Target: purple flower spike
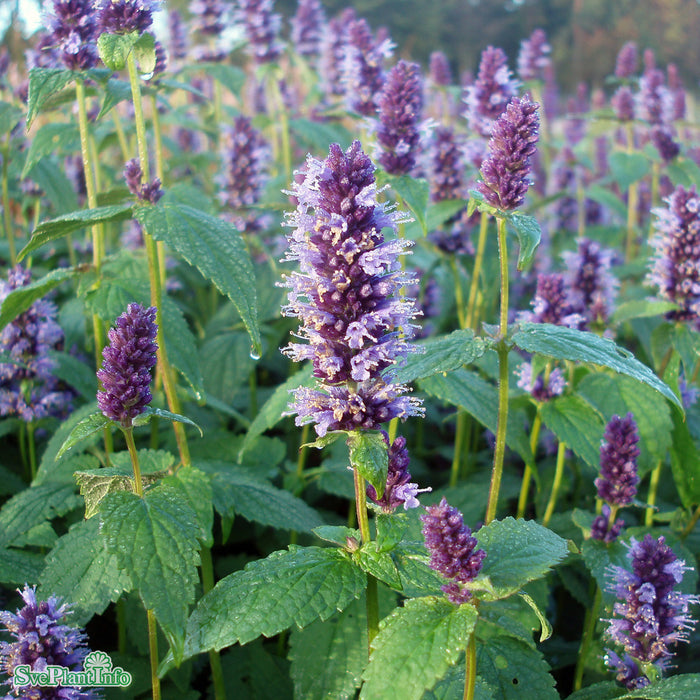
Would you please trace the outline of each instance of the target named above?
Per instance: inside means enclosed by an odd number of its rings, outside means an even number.
[[[389,174],[409,174],[415,166],[420,135],[418,127],[423,106],[423,86],[420,65],[400,60],[389,72],[383,89],[377,100],[378,106],[379,125],[377,131],[377,138],[379,145],[378,161]]]
[[[320,0],[299,0],[296,12],[292,20],[292,26],[291,37],[295,48],[299,55],[305,56],[313,61],[317,59],[320,53],[325,24],[325,15]]]
[[[432,491],[431,488],[420,489],[416,483],[410,482],[411,475],[408,469],[410,459],[406,445],[405,437],[398,436],[388,449],[388,472],[386,486],[381,499],[377,499],[377,493],[374,487],[368,483],[366,489],[367,497],[373,502],[381,507],[384,513],[391,513],[402,504],[405,510],[418,507],[420,503],[416,497],[419,493]],[[389,446],[388,433],[382,431],[385,442]]]
[[[299,205],[288,221],[295,229],[288,237],[290,245],[286,259],[299,261],[300,269],[285,279],[289,303],[284,309],[285,315],[300,317],[303,325],[298,335],[309,344],[292,343],[283,351],[295,361],[311,360],[320,385],[319,390],[302,387],[296,390],[292,410],[297,413],[297,424],[316,423],[316,432],[322,436],[329,430],[375,429],[392,418],[423,414],[418,400],[404,396],[407,387],[392,383],[389,369],[414,349],[407,342],[413,334],[412,320],[417,313],[412,299],[399,297],[399,289],[413,279],[403,273],[398,258],[410,244],[399,239],[385,241],[382,228],[395,228],[402,216],[378,201],[373,165],[357,140],[345,153],[336,143],[331,145],[329,155],[323,162],[308,156],[303,179],[295,183],[291,193]]]
[[[549,56],[551,48],[547,42],[547,38],[543,29],[535,29],[529,39],[522,41],[520,51],[518,57],[518,75],[522,81],[544,80],[545,70],[551,63]]]
[[[640,80],[640,90],[638,94],[637,109],[637,118],[647,121],[651,125],[667,124],[673,119],[673,98],[665,83],[665,73],[658,69],[650,69],[645,72]]]
[[[273,0],[238,0],[238,10],[236,14],[237,21],[243,26],[248,43],[247,50],[248,54],[253,57],[256,64],[270,63],[278,60],[282,53],[283,48],[278,39],[281,23],[280,15],[272,12],[273,6]]]
[[[188,44],[187,29],[179,11],[171,9],[168,13],[169,43],[169,53],[174,60],[179,61],[186,58]],[[195,3],[190,3],[190,13],[194,12],[193,7]]]
[[[659,154],[665,164],[670,163],[680,152],[680,146],[673,138],[674,134],[672,128],[667,126],[657,125],[651,131],[651,139]]]
[[[104,389],[97,393],[98,404],[103,414],[127,429],[131,427],[133,418],[141,414],[150,402],[152,398],[150,391],[151,371],[157,362],[156,353],[158,347],[155,341],[157,333],[155,306],[145,309],[137,304],[129,304],[127,311],[116,320],[116,327],[111,329],[108,334],[110,343],[103,351],[103,366],[96,374]]]
[[[615,92],[611,99],[611,104],[615,112],[617,119],[623,122],[633,121],[635,114],[635,98],[633,93],[629,86],[623,85]]]
[[[447,57],[443,51],[435,51],[431,53],[429,60],[429,74],[432,84],[445,87],[451,85],[453,80],[450,65]]]
[[[598,497],[612,505],[621,506],[629,505],[635,497],[639,480],[637,472],[637,458],[640,452],[638,447],[639,437],[636,423],[632,414],[628,413],[624,418],[613,416],[605,428],[604,441],[600,451],[601,457],[601,469],[600,476],[594,481],[598,491]]]
[[[477,188],[489,205],[507,211],[518,208],[523,202],[530,183],[528,176],[531,169],[530,158],[535,154],[539,127],[538,106],[526,97],[512,99],[506,110],[497,120],[493,128],[488,147],[488,154],[481,167],[483,181],[477,182]]]
[[[449,600],[456,604],[466,603],[472,596],[468,588],[463,588],[459,585],[474,580],[481,570],[487,552],[476,549],[478,542],[472,535],[470,528],[464,524],[463,516],[457,509],[449,505],[443,496],[440,504],[426,507],[426,515],[420,517],[423,523],[422,530],[427,548],[430,553],[430,567],[445,577],[454,581],[442,587]]]
[[[520,316],[521,320],[536,323],[547,323],[574,328],[578,328],[585,319],[576,313],[568,298],[565,279],[563,275],[556,273],[538,274],[536,293],[532,304],[533,312],[523,312]]]
[[[151,27],[153,20],[153,13],[158,7],[160,3],[156,0],[96,0],[95,9],[97,13],[97,22],[99,29],[99,34],[105,33],[112,34],[128,34],[134,32],[141,34]]]
[[[192,29],[205,36],[218,37],[226,26],[226,6],[223,0],[193,0],[189,6],[189,10],[192,16]]]
[[[605,634],[610,639],[623,647],[626,655],[623,661],[616,653],[608,651],[605,659],[607,664],[618,671],[618,678],[630,689],[642,688],[649,684],[649,678],[643,673],[643,666],[651,664],[657,667],[658,675],[666,668],[673,653],[671,647],[688,639],[688,631],[694,627],[695,621],[688,613],[688,606],[699,602],[697,596],[679,593],[673,589],[682,581],[684,571],[688,569],[683,561],[678,559],[662,536],[657,539],[647,534],[641,542],[632,538],[627,556],[631,563],[631,572],[617,566],[610,567],[614,580],[610,588],[615,592],[618,599],[613,608],[613,617]]]
[[[350,7],[344,10],[339,16],[331,19],[325,31],[321,46],[321,53],[319,63],[319,72],[321,80],[321,86],[326,96],[333,97],[345,95],[344,79],[343,75],[348,42],[348,35],[347,28],[356,18],[355,11]]]
[[[124,170],[124,175],[127,186],[130,192],[140,200],[155,204],[159,201],[163,194],[160,179],[156,178],[149,183],[141,184],[143,174],[138,157],[126,162]]]
[[[474,83],[466,88],[465,102],[467,106],[464,116],[468,119],[470,129],[474,130],[484,137],[489,137],[496,120],[506,109],[508,104],[517,93],[519,84],[512,76],[507,64],[507,58],[502,49],[490,46],[482,52],[477,79]]]
[[[621,79],[626,79],[630,78],[636,73],[638,64],[638,56],[637,47],[634,42],[628,42],[622,47],[617,56],[615,71],[615,76]]]
[[[95,691],[63,686],[49,687],[32,686],[16,688],[12,685],[15,667],[27,664],[33,672],[44,671],[47,665],[62,666],[74,672],[82,671],[85,658],[88,654],[87,637],[81,629],[64,624],[64,620],[71,612],[68,605],[60,603],[59,599],[53,596],[46,601],[37,601],[35,589],[26,585],[20,593],[25,605],[14,614],[7,611],[0,611],[0,622],[15,641],[9,642],[0,642],[0,670],[8,677],[4,683],[13,689],[4,697],[8,700],[15,697],[27,700],[94,700],[100,696]]]
[[[76,70],[83,70],[92,68],[98,63],[97,43],[98,34],[93,11],[93,0],[54,0],[50,5],[45,18],[47,33],[41,43],[46,48],[50,47],[66,68]]]
[[[602,507],[602,513],[595,518],[591,526],[591,537],[609,544],[617,539],[624,526],[624,520],[618,519],[613,523],[611,523],[611,508],[606,502]]]
[[[654,212],[658,218],[655,225],[656,235],[650,240],[655,251],[647,283],[658,288],[662,298],[675,302],[679,306],[678,310],[668,312],[667,317],[674,320],[691,321],[696,329],[700,330],[700,199],[694,186],[688,190],[679,185],[666,200],[668,207],[655,209]]]
[[[556,368],[552,369],[546,384],[544,377],[540,374],[533,377],[531,363],[527,362],[521,364],[518,371],[519,377],[516,385],[528,392],[537,401],[544,402],[562,394],[566,385],[566,381],[560,369]]]

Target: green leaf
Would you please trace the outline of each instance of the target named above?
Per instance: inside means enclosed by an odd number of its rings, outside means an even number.
[[[63,89],[66,85],[74,79],[75,75],[73,71],[61,68],[40,68],[32,68],[29,73],[27,127],[29,127],[47,100],[56,93]]]
[[[112,78],[109,79],[104,88],[104,100],[97,118],[98,122],[114,107],[122,101],[130,100],[132,95],[130,82]]]
[[[612,700],[619,698],[625,694],[625,688],[618,685],[613,681],[604,681],[588,686],[577,691],[567,697],[567,700]]]
[[[586,187],[586,197],[606,207],[616,214],[622,220],[626,220],[627,213],[627,209],[625,204],[614,192],[599,185],[594,184]]]
[[[212,529],[213,525],[212,490],[210,479],[203,471],[191,466],[181,468],[173,475],[165,477],[162,483],[177,489],[196,514],[200,530],[199,538],[206,547],[211,547],[213,543]]]
[[[452,199],[448,200],[443,200],[429,205],[427,212],[427,220],[426,222],[428,231],[433,231],[451,220],[467,208],[467,200],[463,199]]]
[[[133,425],[137,427],[148,424],[153,417],[160,418],[173,422],[178,422],[190,425],[197,428],[202,438],[203,436],[203,431],[197,424],[185,416],[179,415],[163,409],[147,406],[140,415],[133,419]]]
[[[19,108],[8,102],[0,101],[0,134],[6,134],[12,131],[17,125],[23,116],[23,112]],[[24,173],[21,177],[25,177]]]
[[[393,373],[396,381],[400,383],[409,383],[419,379],[423,379],[437,373],[450,372],[466,364],[470,364],[483,355],[488,347],[488,343],[481,338],[475,338],[472,329],[464,330],[459,329],[447,335],[429,339],[415,344],[422,352],[410,354],[403,366],[399,366]]]
[[[407,600],[403,608],[399,608],[380,623],[380,632],[372,643],[370,662],[363,675],[365,681],[359,698],[365,700],[380,698],[384,700],[420,700],[425,690],[431,689],[450,667],[458,661],[472,634],[477,620],[477,610],[469,604],[456,606],[443,598],[428,597]]]
[[[313,533],[321,539],[325,541],[331,542],[340,546],[346,549],[348,542],[350,538],[357,540],[358,545],[361,540],[361,535],[359,530],[343,526],[323,526],[313,528]]]
[[[26,178],[31,170],[40,160],[64,147],[74,144],[79,138],[79,131],[77,125],[69,123],[48,123],[41,127],[34,135],[30,143],[23,169],[20,178]]]
[[[259,410],[252,422],[244,439],[238,455],[239,460],[244,452],[252,445],[256,438],[267,430],[272,428],[281,420],[288,409],[291,397],[290,392],[300,386],[310,386],[315,381],[312,376],[311,367],[306,367],[289,377],[284,383],[277,387],[270,397]]]
[[[597,472],[600,462],[600,445],[604,430],[604,423],[599,413],[586,401],[578,395],[571,395],[558,397],[550,401],[545,402],[541,407],[541,416],[544,423],[554,434]]]
[[[37,582],[44,566],[44,559],[42,555],[13,549],[7,549],[0,547],[0,583],[12,585],[16,585],[33,584]]]
[[[541,240],[541,229],[539,223],[535,217],[517,211],[508,216],[507,222],[515,229],[519,244],[519,248],[517,266],[517,270],[521,271],[529,268],[533,260],[535,252]]]
[[[92,435],[100,431],[113,422],[102,413],[94,413],[89,415],[74,426],[70,433],[61,446],[56,455],[57,460],[70,449],[83,440]]]
[[[264,559],[251,562],[243,571],[237,571],[218,582],[214,588],[199,601],[188,622],[185,649],[185,657],[213,649],[218,650],[238,642],[244,644],[262,635],[269,637],[282,631],[294,624],[302,628],[317,619],[326,620],[337,610],[342,610],[363,593],[366,586],[366,574],[352,563],[347,555],[339,549],[308,547],[302,548],[290,544],[289,550],[275,552]]]
[[[409,521],[406,513],[396,513],[389,515],[382,513],[378,513],[375,518],[376,532],[376,544],[379,551],[390,551],[395,548],[398,543],[401,542],[409,526]]]
[[[595,579],[603,594],[604,605],[608,604],[616,597],[609,589],[610,578],[609,573],[609,567],[613,565],[626,568],[629,562],[626,556],[627,550],[619,540],[607,544],[601,541],[593,539],[585,539],[581,546],[581,553],[586,566]]]
[[[221,462],[199,462],[196,466],[212,476],[213,504],[218,513],[226,517],[240,515],[249,520],[276,528],[307,532],[323,524],[320,515],[302,500],[283,490],[277,488],[268,481],[255,475],[251,470]]]
[[[49,201],[57,213],[69,212],[75,210],[78,206],[77,197],[72,184],[66,175],[53,159],[44,158],[31,169],[29,177],[37,183],[44,191]]]
[[[370,484],[375,488],[378,498],[382,498],[386,485],[388,470],[388,448],[382,432],[377,431],[353,431],[348,433],[347,441],[351,466]]]
[[[352,135],[342,124],[330,122],[325,123],[302,118],[290,119],[289,128],[296,141],[306,148],[317,154],[327,153],[329,143],[338,143],[344,150],[348,148],[352,141]]]
[[[427,235],[427,211],[430,193],[430,186],[426,179],[420,178],[415,178],[408,175],[403,175],[397,176],[384,173],[382,177],[377,179],[385,181],[389,184],[400,199],[410,210],[421,227],[424,235]]]
[[[495,434],[497,429],[497,415],[498,397],[496,387],[475,373],[463,369],[459,369],[450,373],[447,377],[437,374],[419,381],[420,388],[430,395],[446,401],[463,409]],[[529,442],[516,411],[509,411],[506,440],[507,445],[521,455],[526,463],[533,462]]]
[[[124,569],[139,592],[146,609],[152,609],[169,642],[177,663],[182,659],[185,627],[189,605],[194,601],[194,589],[198,581],[197,568],[199,561],[197,542],[199,527],[196,514],[180,491],[166,485],[160,484],[145,492],[143,498],[127,492],[109,494],[104,500],[101,507],[102,532],[106,540],[108,551],[116,553],[120,569]]]
[[[253,342],[254,350],[262,354],[260,334],[257,318],[257,303],[253,265],[243,240],[238,231],[229,223],[183,204],[170,204],[166,203],[136,208],[134,215],[147,232],[157,240],[161,240],[181,255],[192,265],[198,268],[203,276],[213,282],[220,291],[231,299],[239,313]]]
[[[240,330],[218,334],[206,340],[199,349],[200,363],[204,380],[204,386],[207,396],[218,399],[228,405],[232,405],[240,392],[249,392],[249,378],[256,364],[250,355],[250,339],[244,331]]]
[[[621,696],[621,700],[633,699],[656,700],[696,700],[700,695],[700,674],[694,673],[692,674],[684,674],[660,680],[642,689],[631,692],[625,695]]]
[[[508,636],[500,635],[490,637],[477,645],[477,672],[495,691],[493,698],[500,700],[559,700],[559,695],[554,688],[554,680],[541,653],[524,642]]]
[[[154,35],[149,32],[144,32],[133,45],[134,56],[137,62],[140,72],[147,75],[153,73],[156,63],[155,40]]]
[[[126,65],[128,55],[138,40],[138,32],[132,32],[128,34],[112,34],[104,33],[99,36],[97,44],[99,55],[104,64],[111,70],[117,72],[123,70]]]
[[[515,345],[528,352],[541,354],[550,357],[578,362],[587,362],[608,367],[620,373],[625,374],[653,388],[674,403],[682,410],[682,404],[670,388],[663,382],[645,365],[637,360],[631,352],[617,345],[612,341],[592,333],[549,324],[523,323],[513,335],[512,340]]]
[[[70,618],[73,624],[84,626],[93,615],[103,613],[110,602],[116,602],[123,591],[130,589],[130,580],[126,573],[119,570],[116,555],[107,551],[104,540],[99,531],[99,520],[94,519],[80,521],[72,526],[67,534],[60,538],[46,558],[46,567],[40,577],[37,595],[42,599],[46,599],[50,595],[56,595],[63,599],[71,602],[73,613]]]
[[[85,399],[89,401],[94,401],[98,387],[96,375],[94,368],[82,359],[65,351],[49,351],[48,355],[54,365],[51,371],[53,376],[63,381],[74,389]]]
[[[700,502],[700,452],[688,429],[687,425],[679,416],[673,415],[673,430],[671,436],[671,466],[674,481],[684,508],[690,508]]]
[[[627,302],[620,304],[616,309],[611,319],[612,323],[620,323],[637,318],[642,318],[653,317],[661,315],[678,308],[678,305],[672,302],[646,299],[640,299]]]
[[[380,551],[376,542],[370,541],[363,545],[359,550],[354,553],[354,559],[362,569],[395,590],[402,591],[402,586],[400,576],[396,566],[388,552]]]
[[[617,151],[609,154],[608,161],[613,178],[617,183],[622,191],[626,191],[634,183],[642,179],[650,171],[650,163],[646,156],[639,153],[626,153],[621,151]]]
[[[72,232],[98,223],[117,222],[131,218],[134,205],[130,203],[126,203],[83,210],[63,215],[51,220],[43,222],[36,227],[29,241],[17,256],[19,261],[48,242],[66,235]]]
[[[481,572],[484,576],[489,577],[498,599],[505,598],[519,591],[529,582],[540,578],[567,556],[569,549],[566,541],[553,532],[533,521],[518,520],[508,517],[500,521],[493,521],[479,529],[475,534],[480,548],[487,552]]]
[[[239,96],[246,80],[245,72],[239,68],[221,63],[205,63],[196,65],[196,70],[201,71],[211,76],[225,87],[234,95]]]

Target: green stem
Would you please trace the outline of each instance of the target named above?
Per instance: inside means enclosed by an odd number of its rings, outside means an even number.
[[[34,437],[35,427],[34,422],[30,421],[27,425],[27,438],[29,457],[29,462],[31,479],[32,483],[36,477],[37,470],[36,446]]]
[[[559,441],[554,480],[552,486],[552,490],[545,511],[542,524],[546,527],[549,523],[553,514],[561,484],[564,468],[566,445],[563,441]]]
[[[129,160],[130,152],[129,147],[121,122],[117,109],[112,109],[113,121],[115,125],[115,130],[122,153],[122,157],[125,162]]]
[[[449,486],[453,487],[457,485],[459,479],[461,459],[462,451],[463,453],[464,438],[467,426],[467,414],[463,411],[459,411],[457,415],[456,430],[454,449],[450,475]]]
[[[630,262],[634,254],[636,245],[635,239],[636,235],[637,212],[638,200],[638,190],[637,183],[632,183],[628,189],[627,226],[627,232],[625,258],[626,262]],[[634,126],[631,122],[627,124],[627,153],[634,153]]]
[[[134,440],[133,433],[133,427],[123,428],[122,429],[131,459],[134,476],[134,481],[136,493],[139,497],[143,497],[143,487],[139,459]]]
[[[123,598],[118,598],[116,605],[117,631],[118,637],[118,652],[123,656],[126,652],[127,639],[126,630],[126,624],[127,626],[126,618],[125,603]]]
[[[509,374],[508,361],[508,348],[506,340],[507,330],[509,292],[508,267],[508,261],[506,241],[506,223],[504,218],[497,219],[501,290],[501,302],[499,332],[500,337],[497,347],[499,365],[498,416],[495,451],[489,495],[485,520],[485,524],[489,523],[495,518],[502,477],[508,412]]]
[[[486,242],[486,238],[488,229],[488,214],[481,212],[479,235],[476,254],[467,305],[467,312],[465,322],[467,328],[473,328],[474,324],[474,315],[478,289]]]
[[[379,617],[377,579],[367,573],[366,605],[368,641],[368,656],[371,652],[371,645],[379,630]],[[357,520],[361,535],[363,544],[368,543],[371,539],[367,509],[365,480],[355,468],[354,473],[355,499]]]
[[[7,133],[6,142],[2,154],[2,198],[4,226],[9,248],[10,262],[13,268],[16,263],[16,250],[15,246],[14,233],[10,211],[9,192],[9,164],[10,138],[10,133]]]
[[[464,303],[462,284],[457,261],[456,256],[452,256],[450,259],[450,265],[452,269],[455,293],[455,301],[458,319],[458,321],[460,328],[467,328],[467,322],[466,311]]]
[[[694,512],[691,519],[683,530],[681,534],[681,539],[684,540],[688,537],[693,530],[695,526],[700,518],[700,506],[698,506]]]
[[[147,610],[149,648],[151,675],[152,694],[153,700],[160,700],[161,696],[160,685],[160,680],[158,676],[158,653],[157,630],[155,615],[153,610]]]
[[[30,483],[32,480],[31,471],[27,457],[27,432],[26,423],[22,422],[21,421],[19,431],[18,441],[21,459],[24,473]]]
[[[226,700],[226,694],[224,678],[221,663],[220,655],[218,651],[211,650],[209,653],[209,659],[214,689],[215,700]],[[205,546],[200,550],[202,586],[204,595],[214,588],[214,578],[212,557],[210,548]]]
[[[647,501],[648,507],[645,513],[645,527],[652,527],[658,487],[663,461],[659,460],[656,465],[651,474]]]
[[[466,649],[465,682],[463,700],[474,700],[475,692],[477,659],[476,656],[476,637],[473,631]]]
[[[591,608],[587,610],[585,618],[584,629],[575,671],[573,691],[579,690],[582,686],[583,675],[585,668],[586,660],[593,638],[597,621],[598,623],[599,612],[602,600],[602,595],[600,587],[596,585],[596,590]]]
[[[527,463],[523,476],[519,497],[517,512],[517,518],[523,518],[526,510],[529,487],[533,472],[532,466]],[[530,437],[530,446],[534,461],[541,427],[541,421],[540,406],[538,405]]]

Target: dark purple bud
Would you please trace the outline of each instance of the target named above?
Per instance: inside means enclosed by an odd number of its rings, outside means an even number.
[[[563,275],[556,273],[543,274],[538,274],[536,293],[532,304],[533,312],[525,312],[521,314],[522,320],[535,323],[547,323],[575,328],[579,327],[583,319],[574,310],[568,299],[565,279]]]
[[[256,64],[262,64],[277,61],[282,54],[283,46],[278,40],[281,24],[281,16],[272,12],[273,6],[273,0],[238,0],[238,9],[236,13],[236,19],[243,27],[248,42],[247,49],[248,54],[253,57]]]
[[[634,42],[627,42],[622,48],[617,55],[615,71],[615,76],[621,79],[626,79],[630,78],[637,72],[638,60],[637,47]]]
[[[444,52],[440,51],[435,51],[431,53],[429,61],[429,73],[432,84],[445,87],[451,85],[452,81],[452,73],[448,59]]]
[[[623,122],[633,121],[635,114],[635,98],[633,93],[629,86],[623,85],[615,92],[611,99],[611,104],[615,112],[617,119]]]
[[[96,0],[95,7],[99,35],[103,33],[114,34],[128,34],[134,32],[141,34],[151,27],[153,20],[153,13],[159,6],[158,0]]]
[[[594,480],[600,499],[612,505],[625,506],[631,504],[636,494],[639,477],[637,471],[637,459],[639,455],[637,426],[632,414],[628,413],[624,418],[613,416],[605,428],[604,441],[600,451],[601,457],[601,467],[600,476]]]
[[[152,204],[156,204],[163,195],[160,179],[156,178],[149,183],[142,183],[143,173],[140,164],[139,159],[135,158],[127,162],[124,169],[124,175],[127,186],[132,194],[136,196],[142,201],[146,201]]]
[[[37,47],[40,52],[50,47],[52,55],[67,68],[75,70],[84,70],[94,67],[97,63],[98,58],[96,41],[98,34],[93,7],[91,0],[53,0],[48,6],[45,18],[46,26],[46,33],[41,41],[41,46]]]
[[[671,127],[661,125],[657,125],[651,131],[651,139],[659,154],[663,161],[667,164],[671,162],[680,152],[680,146],[673,138],[674,135]]]
[[[618,519],[613,523],[611,523],[611,508],[606,502],[602,507],[602,513],[595,518],[591,527],[591,537],[604,542],[607,544],[617,540],[621,531],[624,526],[624,520]]]

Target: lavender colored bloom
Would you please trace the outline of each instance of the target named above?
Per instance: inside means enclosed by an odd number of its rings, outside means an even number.
[[[378,499],[376,489],[369,483],[366,488],[367,497],[373,502],[381,507],[384,513],[391,513],[402,504],[405,510],[418,507],[420,503],[416,497],[418,493],[429,492],[432,488],[419,489],[418,484],[410,482],[411,476],[408,470],[410,459],[406,445],[405,437],[397,436],[389,448],[388,433],[381,431],[388,448],[388,472],[386,485],[382,497]]]
[[[303,181],[294,183],[292,192],[298,204],[288,223],[295,229],[288,237],[290,245],[286,259],[300,262],[300,270],[286,277],[289,304],[284,308],[285,315],[300,317],[303,324],[299,336],[309,344],[292,343],[282,351],[295,361],[311,360],[320,385],[318,389],[298,388],[291,409],[297,413],[297,424],[316,423],[316,432],[322,436],[329,430],[375,429],[390,419],[422,414],[419,400],[404,396],[407,387],[391,382],[391,374],[385,371],[403,359],[412,349],[408,342],[413,333],[412,319],[416,314],[413,300],[399,297],[398,290],[412,279],[401,271],[398,258],[410,244],[400,239],[385,240],[382,229],[388,227],[395,229],[402,216],[378,201],[373,165],[356,140],[345,153],[336,143],[331,145],[329,155],[323,162],[308,155]]]
[[[14,687],[12,683],[16,666],[28,665],[33,672],[44,671],[48,665],[62,666],[75,672],[83,670],[83,662],[89,651],[86,634],[80,629],[64,624],[65,619],[71,612],[67,604],[63,604],[53,595],[46,601],[37,601],[35,589],[26,585],[20,593],[25,605],[14,614],[7,611],[0,611],[0,622],[15,641],[9,642],[0,642],[0,668],[9,678],[4,682],[13,689],[5,698],[22,698],[26,700],[92,700],[98,697],[94,690],[82,690],[78,688],[60,686],[52,687],[38,686]]]
[[[159,76],[166,72],[167,68],[167,57],[165,48],[161,42],[155,39],[154,49],[155,53],[155,63],[153,71],[153,76]]]
[[[671,127],[661,125],[657,125],[651,129],[651,139],[659,154],[663,161],[667,164],[671,162],[680,152],[680,146],[673,138],[674,135]]]
[[[527,177],[531,169],[530,159],[536,151],[538,136],[539,121],[537,113],[538,106],[526,96],[522,98],[513,98],[504,113],[499,117],[494,125],[488,147],[488,155],[481,167],[483,181],[477,182],[477,188],[488,204],[502,210],[512,210],[518,208],[523,203],[530,181]]]
[[[168,12],[169,46],[169,52],[172,58],[177,61],[184,59],[187,55],[188,40],[187,37],[187,29],[179,11],[173,9]],[[194,13],[193,7],[195,3],[190,3],[190,12]]]
[[[647,283],[658,288],[662,298],[675,302],[679,308],[667,313],[667,317],[675,320],[692,321],[696,329],[700,329],[700,199],[694,186],[687,190],[679,185],[666,201],[669,207],[653,209],[658,218],[655,224],[656,234],[651,240],[654,251],[650,272],[647,277]]]
[[[638,64],[638,56],[637,47],[634,42],[627,42],[620,50],[616,58],[615,77],[622,79],[629,79],[636,73]]]
[[[343,75],[345,57],[347,52],[348,36],[347,28],[356,18],[354,8],[348,7],[339,16],[331,19],[325,31],[320,48],[319,72],[321,80],[321,86],[326,96],[341,96],[345,94]]]
[[[370,28],[365,19],[360,18],[351,22],[345,30],[348,34],[348,42],[346,46],[342,77],[347,107],[365,116],[374,116],[377,109],[377,99],[385,81],[384,61],[392,55],[393,44],[388,38],[381,41],[373,37]]]
[[[97,14],[97,23],[99,30],[99,34],[105,33],[112,34],[128,34],[134,32],[141,34],[151,27],[153,20],[153,13],[159,6],[158,0],[96,0],[95,7]]]
[[[482,52],[477,79],[474,83],[466,88],[465,102],[467,106],[465,116],[468,120],[470,128],[484,137],[489,137],[496,121],[506,109],[509,103],[516,95],[519,84],[512,76],[507,64],[507,58],[502,49],[489,46]]]
[[[624,85],[617,89],[611,99],[611,104],[615,112],[617,119],[623,122],[632,121],[635,116],[635,96],[629,86]]]
[[[658,69],[646,70],[640,81],[640,90],[637,96],[636,113],[638,118],[646,121],[651,125],[668,124],[673,118],[673,105],[671,93],[666,86],[664,72]]]
[[[681,79],[676,64],[670,63],[667,67],[667,80],[668,88],[671,94],[672,110],[671,121],[683,120],[686,118],[686,92]]]
[[[640,452],[638,447],[639,437],[636,423],[632,414],[628,413],[624,418],[614,415],[605,427],[604,442],[600,449],[601,474],[595,481],[599,499],[615,506],[626,506],[632,502],[637,492],[637,486],[639,479],[637,472],[637,458]]]
[[[152,398],[149,387],[151,380],[151,372],[157,361],[156,354],[157,348],[156,339],[157,331],[155,306],[145,309],[138,304],[129,304],[127,311],[116,320],[116,326],[109,331],[109,345],[103,349],[103,364],[97,375],[104,389],[97,392],[97,402],[103,414],[126,429],[131,427],[133,418],[143,413]]]
[[[584,319],[579,315],[575,313],[567,294],[565,277],[558,273],[542,273],[538,275],[536,292],[532,304],[533,312],[522,312],[519,320],[536,323],[547,323],[574,328],[578,328]]]
[[[612,524],[611,519],[612,510],[606,502],[602,507],[602,513],[595,518],[591,526],[591,537],[607,544],[617,540],[624,525],[624,520],[618,519]]]
[[[221,0],[193,0],[189,5],[189,10],[192,16],[192,29],[197,32],[205,36],[218,37],[226,27],[226,4]]]
[[[53,0],[49,6],[45,18],[47,32],[42,41],[43,47],[52,49],[55,55],[63,64],[67,68],[75,70],[84,70],[94,67],[98,62],[97,43],[98,34],[91,0]]]
[[[159,201],[163,194],[160,179],[156,177],[152,182],[142,184],[143,174],[138,157],[127,162],[124,169],[124,175],[127,186],[130,192],[140,200],[155,204]]]
[[[543,80],[544,76],[544,70],[551,62],[549,56],[551,48],[547,42],[547,38],[544,30],[538,28],[534,30],[529,39],[522,41],[518,58],[518,75],[522,81]]]
[[[423,106],[423,86],[420,65],[400,60],[389,72],[383,88],[377,100],[379,123],[377,130],[377,139],[379,146],[378,162],[390,174],[409,174],[415,166],[420,137],[419,122]]]
[[[281,15],[272,12],[273,6],[273,0],[238,0],[238,9],[236,13],[236,19],[243,26],[248,43],[247,51],[257,64],[269,63],[278,60],[282,53],[283,48],[278,39],[281,25]]]
[[[478,542],[472,535],[470,528],[464,524],[463,516],[457,509],[449,505],[444,496],[439,504],[426,507],[426,515],[420,517],[423,523],[422,530],[427,548],[430,553],[430,567],[445,577],[454,581],[442,587],[449,600],[456,604],[466,603],[471,597],[471,591],[459,585],[473,580],[477,577],[482,567],[486,552],[476,549]]]
[[[566,381],[560,369],[556,368],[552,369],[547,380],[540,374],[533,376],[532,368],[532,364],[528,362],[524,362],[520,366],[517,371],[519,378],[516,385],[528,393],[537,401],[544,402],[562,394],[566,385]]]
[[[627,556],[631,563],[631,572],[617,566],[610,567],[614,580],[611,587],[618,599],[613,608],[613,617],[605,634],[610,639],[623,647],[626,654],[631,659],[621,661],[617,654],[607,652],[606,663],[619,671],[618,678],[624,681],[628,688],[642,688],[650,683],[644,671],[644,665],[654,664],[659,674],[666,668],[673,653],[671,647],[688,639],[688,632],[696,623],[688,613],[688,605],[698,603],[698,596],[679,593],[673,589],[682,581],[684,571],[688,570],[684,561],[678,559],[662,536],[657,539],[647,534],[640,543],[632,537]]]
[[[325,26],[325,15],[320,0],[299,0],[296,13],[292,19],[291,37],[296,50],[299,54],[315,61],[319,56],[321,49],[321,44]]]
[[[597,242],[584,238],[578,240],[576,252],[567,251],[562,254],[567,270],[565,277],[569,292],[569,301],[574,311],[582,316],[588,324],[604,323],[612,312],[619,282],[610,272],[615,255],[614,251],[605,249]]]
[[[49,353],[61,347],[64,339],[63,331],[56,321],[57,309],[49,300],[40,299],[6,326],[0,334],[0,352],[11,360],[0,363],[0,416],[15,415],[28,422],[48,416],[62,416],[69,410],[72,396],[52,374],[55,364]],[[18,265],[8,272],[8,281],[0,283],[0,304],[12,291],[30,284],[32,274]]]
[[[679,390],[684,409],[688,409],[696,403],[700,394],[700,390],[694,385],[688,382],[682,375],[679,379]]]
[[[431,134],[430,146],[428,154],[427,177],[430,187],[430,197],[432,202],[463,198],[466,194],[465,172],[466,166],[464,151],[465,147],[461,139],[452,128],[445,126],[438,126]]]
[[[447,56],[441,51],[435,51],[430,54],[429,63],[429,74],[432,84],[445,87],[452,83],[452,74]]]

